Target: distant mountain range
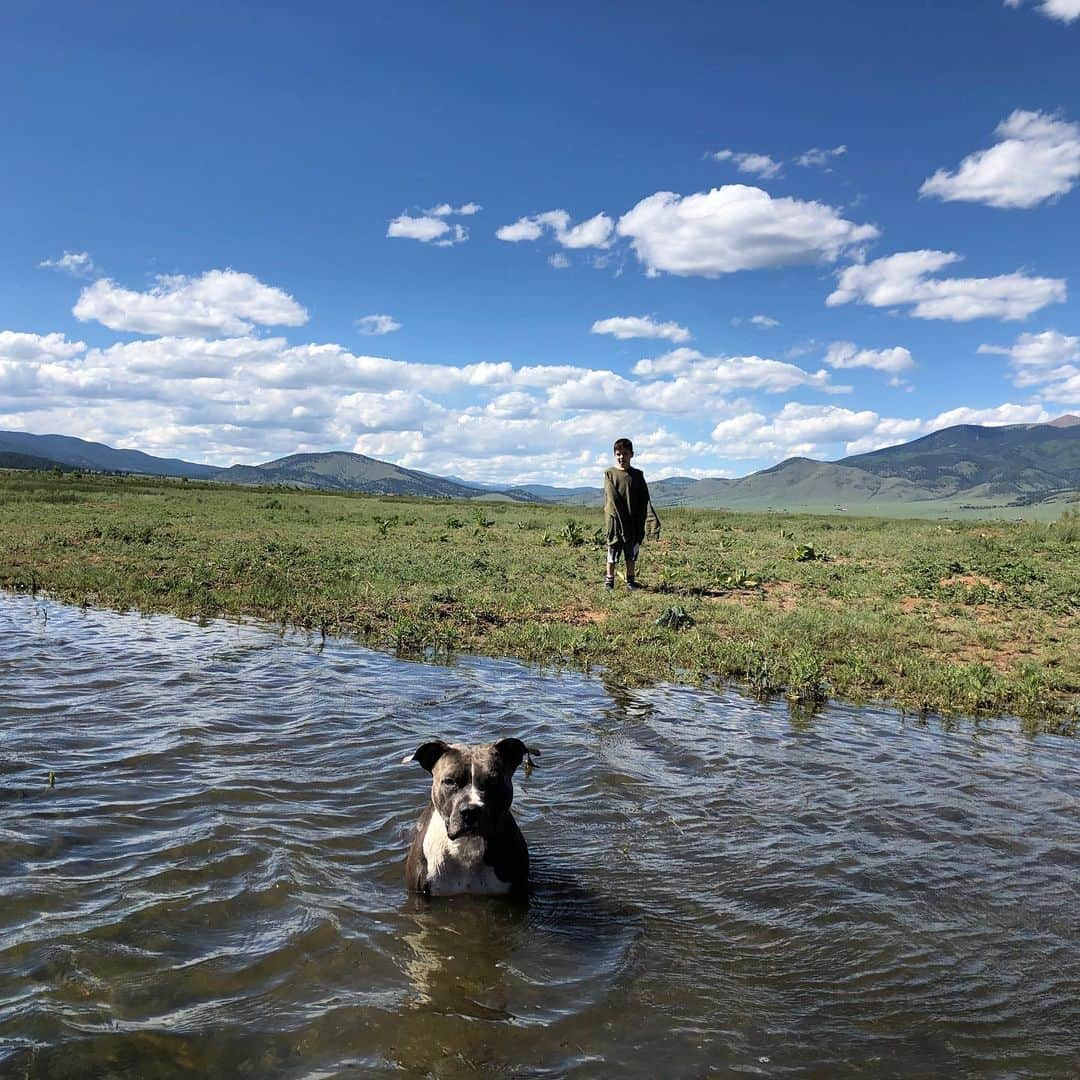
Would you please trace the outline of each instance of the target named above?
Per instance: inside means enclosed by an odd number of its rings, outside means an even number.
[[[829,462],[795,457],[740,479],[672,477],[649,482],[656,506],[726,507],[731,509],[844,510],[887,513],[903,508],[932,512],[963,508],[1019,507],[1046,502],[1080,501],[1080,417],[1066,415],[1050,423],[987,427],[961,424],[900,445]],[[240,484],[279,485],[312,489],[457,499],[489,499],[600,506],[602,489],[529,485],[501,488],[432,475],[357,454],[340,452],[292,455],[259,465],[235,465],[228,468],[154,457],[137,450],[114,448],[68,436],[0,431],[0,468],[73,469],[193,478]]]

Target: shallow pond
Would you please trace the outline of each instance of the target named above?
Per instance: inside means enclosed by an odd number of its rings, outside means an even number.
[[[46,600],[0,595],[0,1077],[614,1076],[1074,1075],[1080,1062],[1080,741],[1019,735],[1014,724],[920,724],[887,711],[832,707],[810,720],[724,692],[669,686],[629,691],[590,677],[468,657],[446,667],[400,660],[350,644],[238,625],[76,610]],[[535,772],[517,775],[515,809],[534,856],[535,893],[526,908],[487,898],[426,902],[406,897],[401,873],[409,828],[427,799],[428,774],[397,762],[430,734],[475,741],[516,734],[543,751]]]

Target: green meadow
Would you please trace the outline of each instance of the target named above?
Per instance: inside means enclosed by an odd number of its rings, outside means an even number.
[[[356,639],[374,647],[433,658],[467,651],[581,668],[600,667],[616,682],[735,680],[748,694],[785,696],[807,710],[827,700],[887,701],[914,713],[1020,716],[1029,730],[1074,733],[1080,722],[1080,513],[1063,509],[1056,522],[904,520],[840,515],[745,513],[683,508],[662,510],[663,538],[644,547],[638,573],[643,591],[602,590],[603,551],[599,510],[501,502],[460,502],[232,487],[156,479],[0,471],[0,589],[45,593],[70,603],[199,617],[252,618]]]

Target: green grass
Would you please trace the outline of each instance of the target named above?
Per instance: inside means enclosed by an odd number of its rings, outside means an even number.
[[[470,503],[217,486],[164,480],[0,471],[0,588],[47,592],[68,602],[200,617],[251,617],[343,635],[411,655],[467,651],[579,666],[601,665],[621,681],[733,679],[757,694],[782,694],[804,707],[828,700],[889,700],[908,710],[976,715],[1019,714],[1031,730],[1076,731],[1080,698],[1080,525],[1064,507],[1058,522],[955,522],[668,509],[662,542],[644,547],[639,572],[645,591],[604,593],[599,511],[501,502]]]

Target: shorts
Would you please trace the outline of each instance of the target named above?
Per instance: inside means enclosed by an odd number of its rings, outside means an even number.
[[[607,563],[613,566],[618,563],[620,555],[624,555],[628,562],[636,562],[641,546],[639,543],[628,543],[621,541],[617,541],[608,545],[607,552]]]

